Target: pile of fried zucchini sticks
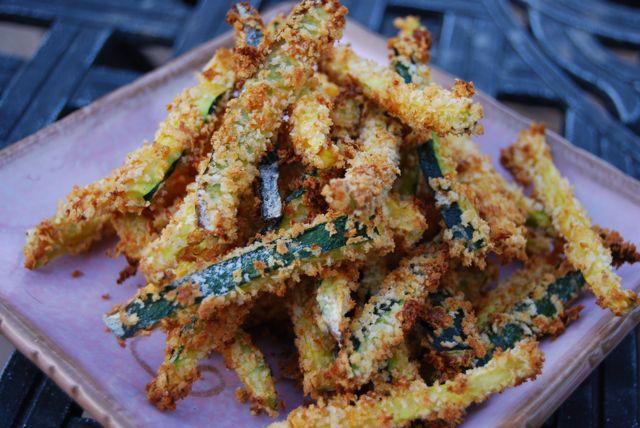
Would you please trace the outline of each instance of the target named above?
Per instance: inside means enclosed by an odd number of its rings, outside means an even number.
[[[196,85],[184,90],[170,105],[153,141],[128,155],[123,165],[101,180],[73,190],[54,215],[29,231],[25,250],[26,266],[32,270],[59,256],[88,250],[91,244],[114,232],[120,238],[116,248],[131,264],[123,278],[139,269],[148,281],[131,300],[115,307],[104,320],[121,342],[159,327],[166,331],[166,357],[145,392],[157,408],[171,411],[199,377],[198,363],[217,351],[244,384],[237,397],[250,403],[251,410],[276,415],[281,406],[269,366],[246,329],[258,324],[278,323],[296,340],[301,388],[317,403],[292,410],[282,426],[329,426],[404,425],[417,421],[449,426],[460,422],[468,406],[538,375],[544,359],[536,340],[560,334],[581,310],[570,305],[586,289],[596,296],[598,304],[618,315],[626,314],[639,301],[632,291],[623,289],[613,267],[640,260],[635,248],[614,232],[594,225],[553,162],[542,125],[534,125],[520,133],[516,142],[502,152],[501,160],[518,184],[504,179],[470,138],[482,132],[483,107],[473,100],[474,85],[459,80],[448,90],[431,81],[429,63],[430,35],[415,16],[397,20],[398,36],[389,40],[390,62],[384,67],[358,56],[348,45],[333,45],[341,36],[347,10],[336,0],[302,0],[287,17],[281,16],[266,25],[248,4],[236,4],[226,17],[236,32],[234,49],[220,48],[200,73]],[[514,273],[497,281],[500,265],[515,264]]]

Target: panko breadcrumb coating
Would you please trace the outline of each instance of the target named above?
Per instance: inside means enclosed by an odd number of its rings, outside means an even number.
[[[230,102],[220,127],[212,137],[212,154],[206,169],[197,179],[197,212],[199,225],[217,236],[227,239],[234,239],[237,232],[235,219],[240,198],[251,185],[258,174],[257,164],[268,149],[268,145],[281,124],[284,110],[295,101],[300,90],[313,71],[313,67],[323,51],[341,36],[346,10],[337,0],[305,0],[295,7],[280,31],[272,49],[258,73],[246,82],[238,98]]]
[[[59,204],[56,214],[29,231],[24,251],[26,268],[34,269],[47,263],[54,258],[67,253],[75,254],[84,251],[103,236],[112,213],[138,213],[149,204],[146,198],[164,179],[167,173],[183,154],[193,148],[199,148],[203,139],[207,140],[216,125],[216,106],[230,91],[234,83],[233,56],[228,49],[219,49],[198,77],[198,84],[183,91],[168,107],[168,116],[160,125],[152,144],[148,144],[129,154],[123,165],[106,177],[83,188],[75,187],[64,202]]]
[[[515,348],[505,352],[496,353],[486,365],[460,374],[450,381],[427,386],[421,378],[408,384],[400,384],[382,393],[373,392],[359,397],[352,395],[337,396],[328,401],[320,400],[318,404],[299,408],[292,411],[284,422],[272,424],[271,427],[320,427],[331,426],[352,427],[375,426],[403,426],[415,420],[433,421],[440,418],[453,423],[460,423],[467,407],[485,400],[491,395],[536,378],[542,368],[544,357],[536,342],[521,342]]]
[[[571,186],[554,165],[550,149],[545,140],[544,126],[534,124],[527,130],[522,131],[513,145],[502,151],[501,158],[502,162],[512,173],[517,180],[524,184],[532,183],[534,187],[534,197],[542,202],[548,215],[552,218],[553,227],[566,241],[564,252],[571,263],[582,272],[590,290],[594,293],[600,306],[608,308],[616,315],[623,315],[636,306],[638,298],[634,291],[622,289],[619,276],[612,271],[612,254],[604,245],[601,239],[593,229],[588,214],[574,195]]]
[[[489,227],[489,235],[492,245],[492,251],[498,254],[504,263],[514,259],[526,260],[526,240],[525,217],[519,209],[511,189],[505,179],[497,173],[489,157],[481,153],[476,144],[467,138],[457,138],[448,145],[451,156],[457,161],[458,180],[466,185],[471,193],[473,206],[477,209],[480,215],[487,223]]]
[[[474,362],[486,355],[487,348],[476,326],[475,312],[472,304],[464,298],[462,292],[455,293],[441,286],[438,291],[430,294],[427,299],[427,304],[420,314],[420,325],[422,333],[420,340],[423,347],[426,348],[425,359],[435,370],[439,379],[450,379],[461,371],[474,366]]]
[[[236,88],[240,89],[248,78],[253,76],[263,61],[267,48],[273,40],[271,37],[276,35],[268,33],[257,10],[251,6],[248,2],[241,2],[232,6],[227,15],[227,23],[234,28],[234,62],[236,77]]]
[[[419,87],[413,84],[408,84],[395,72],[372,61],[360,58],[347,46],[338,46],[328,51],[321,62],[321,69],[335,81],[344,84],[354,83],[362,89],[364,95],[376,102],[383,109],[416,131],[426,135],[433,131],[440,135],[477,133],[482,128],[477,122],[484,116],[481,105],[472,102],[471,98],[474,94],[473,84],[457,80],[451,91],[446,90],[435,84]]]
[[[391,51],[389,58],[391,67],[404,79],[405,83],[414,83],[418,85],[423,86],[431,82],[428,64],[430,59],[430,50],[432,43],[432,38],[430,33],[421,23],[419,18],[414,16],[407,16],[407,17],[394,19],[394,26],[400,30],[397,36],[388,40],[388,47]]]
[[[343,335],[348,326],[350,319],[345,315],[354,307],[354,302],[351,297],[351,291],[357,288],[357,281],[358,272],[354,270],[354,266],[346,266],[338,270],[326,272],[316,291],[316,297],[317,305],[320,311],[318,315],[317,323],[323,331],[330,333],[338,343],[342,343],[343,339]]]
[[[431,245],[420,255],[403,260],[398,268],[385,277],[381,290],[366,303],[361,312],[353,320],[350,327],[350,334],[337,360],[338,368],[345,376],[340,380],[353,388],[366,384],[383,363],[391,356],[393,348],[402,342],[406,331],[411,328],[427,294],[437,288],[441,275],[447,270],[446,251],[442,244]]]
[[[298,350],[300,368],[303,376],[303,393],[313,398],[317,398],[334,390],[335,386],[330,371],[336,357],[336,341],[329,333],[322,330],[316,322],[319,315],[319,311],[314,290],[317,282],[313,280],[307,280],[293,288],[290,292],[289,304],[288,304],[295,335],[295,343]]]
[[[195,308],[181,311],[177,317],[168,319],[163,322],[163,326],[167,333],[167,344],[164,361],[160,366],[155,377],[146,387],[148,400],[161,410],[175,410],[176,402],[189,394],[193,385],[201,376],[198,365],[205,358],[216,348],[220,349],[233,339],[236,332],[249,311],[249,306],[244,306],[229,306],[215,318],[205,321],[197,319]]]
[[[331,112],[333,108],[333,101],[340,93],[338,86],[328,81],[327,77],[321,73],[316,73],[303,88],[300,96],[293,106],[289,121],[291,127],[289,137],[295,152],[305,164],[320,169],[339,167],[344,163],[343,156],[338,146],[331,141],[330,134],[332,125]]]
[[[399,172],[399,150],[400,139],[395,130],[389,128],[393,126],[381,111],[373,109],[365,115],[360,136],[360,149],[350,161],[344,177],[331,180],[328,185],[323,188],[322,193],[330,207],[337,212],[365,215],[373,213],[385,200]]]
[[[230,342],[222,346],[220,351],[228,368],[234,370],[245,387],[235,392],[240,401],[249,401],[252,414],[258,414],[263,411],[272,417],[276,417],[281,406],[275,388],[275,384],[269,367],[262,352],[254,345],[249,334],[239,328]]]

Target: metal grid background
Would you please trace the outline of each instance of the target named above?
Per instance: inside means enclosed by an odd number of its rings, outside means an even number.
[[[531,115],[533,105],[556,114],[556,129],[574,143],[640,179],[640,9],[635,1],[527,0],[512,2],[505,0],[342,0],[350,10],[350,16],[371,29],[390,37],[395,31],[392,24],[394,17],[412,14],[420,16],[434,35],[433,61],[438,66],[462,78],[473,81],[481,90],[516,107],[527,106],[523,113]],[[0,53],[0,149],[11,144],[122,85],[127,84],[157,65],[147,52],[158,46],[175,56],[229,29],[222,18],[234,1],[226,0],[0,0],[0,20],[44,28],[45,34],[34,56],[26,59]],[[547,422],[544,426],[616,427],[639,426],[637,344],[635,333],[628,336]],[[69,427],[98,426],[94,421],[81,417],[82,410],[17,351],[8,362],[0,379],[0,427]],[[254,0],[250,3],[263,10],[280,1]]]

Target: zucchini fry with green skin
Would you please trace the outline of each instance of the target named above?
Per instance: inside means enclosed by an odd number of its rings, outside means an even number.
[[[485,400],[491,395],[534,378],[540,373],[545,358],[535,342],[520,342],[516,347],[506,352],[496,353],[486,365],[460,374],[452,380],[428,386],[420,378],[408,384],[400,384],[381,394],[373,392],[357,398],[352,395],[339,396],[327,402],[322,401],[317,404],[296,409],[289,414],[286,421],[270,425],[274,427],[328,427],[332,426],[351,427],[374,426],[404,426],[415,420],[432,421],[443,419],[453,423],[460,423],[467,407]]]
[[[234,52],[234,61],[236,76],[236,88],[240,90],[246,80],[253,76],[263,61],[268,47],[273,40],[269,36],[263,23],[258,11],[247,2],[241,2],[232,6],[227,15],[227,23],[234,28],[234,39],[235,43]]]
[[[453,160],[452,148],[448,141],[441,142],[436,136],[419,148],[419,164],[429,185],[436,197],[436,204],[441,212],[447,228],[443,237],[450,243],[452,257],[462,256],[466,266],[473,264],[484,267],[484,256],[488,248],[490,230],[485,220],[481,218],[475,205],[471,202],[469,189],[459,183]],[[410,17],[405,20],[397,20],[394,24],[401,30],[398,37],[389,41],[389,46],[392,50],[390,57],[393,70],[404,79],[405,83],[420,87],[426,87],[428,76],[429,49],[431,42],[430,35],[417,18]]]
[[[619,276],[612,271],[612,254],[604,245],[601,239],[593,229],[587,213],[575,196],[569,183],[560,173],[553,163],[550,149],[545,140],[544,127],[540,125],[534,125],[529,129],[521,132],[516,142],[508,148],[502,151],[501,159],[504,165],[511,171],[518,181],[525,183],[534,183],[534,197],[542,202],[547,213],[551,217],[554,228],[566,242],[564,252],[568,260],[581,271],[591,291],[596,297],[599,305],[610,310],[616,315],[623,315],[635,307],[638,302],[637,296],[632,290],[622,289]]]
[[[275,395],[265,393],[274,389],[268,385],[273,383],[269,373],[257,369],[258,376],[253,376],[251,367],[264,369],[264,365],[256,364],[264,359],[251,343],[245,332],[238,330],[249,312],[249,305],[237,306],[231,305],[209,320],[204,321],[197,317],[197,307],[193,306],[179,310],[175,315],[162,322],[168,332],[166,357],[156,377],[147,388],[149,399],[161,409],[174,409],[176,401],[188,394],[193,383],[199,376],[197,369],[198,363],[210,353],[214,348],[220,350],[230,368],[237,368],[238,375],[246,387],[247,394],[243,397],[250,399],[255,410],[263,408],[270,414],[277,410],[277,400],[273,399]],[[301,192],[293,200],[289,205],[302,198]],[[195,203],[188,206],[194,207]]]
[[[153,143],[142,147],[129,154],[124,164],[104,178],[85,187],[75,187],[64,202],[60,203],[54,217],[45,220],[28,232],[26,245],[24,249],[26,267],[32,269],[42,266],[54,258],[68,253],[75,254],[84,251],[104,235],[112,213],[138,213],[149,204],[150,199],[185,151],[199,151],[215,128],[219,111],[230,93],[234,83],[233,56],[228,49],[219,49],[198,77],[198,84],[185,90],[169,105],[167,118],[160,124]]]
[[[208,164],[197,180],[197,211],[199,225],[217,236],[232,240],[237,234],[235,219],[240,198],[252,184],[258,173],[257,164],[266,152],[269,144],[281,124],[284,110],[294,102],[300,90],[313,71],[313,67],[325,49],[341,36],[346,10],[337,0],[305,0],[294,8],[280,31],[264,63],[255,76],[247,80],[240,95],[229,103],[221,125],[212,137],[213,150]]]
[[[569,308],[570,304],[577,298],[585,284],[584,279],[580,271],[576,271],[568,263],[564,263],[556,270],[551,278],[545,277],[537,280],[534,287],[525,298],[521,299],[505,312],[490,314],[490,322],[485,328],[483,333],[492,346],[492,351],[496,349],[507,349],[513,347],[518,341],[528,338],[540,338],[546,335],[556,336],[564,331],[566,325],[577,317],[581,307]],[[487,358],[477,361],[476,365],[483,364],[492,352],[488,352]]]
[[[437,372],[440,379],[448,379],[453,377],[462,370],[472,366],[477,359],[485,357],[487,350],[484,341],[476,327],[476,319],[472,304],[464,298],[461,293],[454,293],[442,287],[427,297],[427,304],[418,323],[419,328],[422,332],[421,337],[422,345],[427,351],[425,358]]]
[[[199,363],[208,356],[216,348],[220,348],[226,343],[233,340],[235,333],[249,312],[249,306],[230,306],[217,317],[204,321],[197,318],[197,308],[191,308],[182,311],[175,317],[164,321],[163,326],[167,332],[167,344],[164,361],[159,368],[156,376],[146,387],[147,397],[151,403],[161,410],[175,410],[176,402],[189,394],[194,383],[200,378]]]
[[[220,351],[228,368],[234,370],[245,387],[235,392],[240,401],[249,401],[252,413],[257,414],[264,410],[271,417],[277,416],[280,405],[275,388],[275,384],[269,367],[262,352],[254,345],[249,334],[239,328],[232,341],[222,347]]]
[[[471,201],[468,189],[457,180],[457,172],[452,160],[448,155],[447,141],[442,141],[435,136],[418,148],[420,166],[429,186],[434,193],[436,204],[441,214],[446,227],[443,235],[444,239],[448,242],[451,256],[461,258],[465,266],[475,265],[482,269],[485,265],[485,255],[491,246],[489,226],[485,220],[481,218],[476,208]]]
[[[481,153],[476,144],[467,138],[455,138],[446,145],[451,157],[457,161],[457,179],[467,187],[471,195],[472,203],[482,218],[487,222],[489,229],[489,238],[492,244],[492,251],[499,255],[500,259],[505,263],[514,259],[526,260],[526,240],[525,217],[518,206],[512,190],[506,181],[495,169],[489,157]]]
[[[346,213],[353,212],[357,215],[364,215],[373,213],[386,199],[393,184],[399,173],[399,148],[400,140],[396,131],[389,129],[395,126],[385,117],[384,113],[374,108],[366,113],[363,122],[360,138],[361,148],[350,161],[344,177],[331,180],[323,189],[322,193],[330,207],[337,212]]]
[[[427,65],[430,59],[430,49],[432,42],[431,35],[427,29],[421,25],[419,18],[414,16],[408,16],[404,18],[396,18],[393,25],[400,30],[396,37],[389,39],[388,43],[388,47],[391,51],[390,58],[391,67],[403,78],[405,83],[414,83],[420,86],[425,86],[431,82],[430,75],[430,70]]]
[[[339,87],[329,81],[323,73],[317,73],[304,87],[300,96],[292,108],[289,121],[291,128],[289,136],[295,152],[305,164],[320,170],[343,166],[343,156],[338,146],[331,141],[330,134],[332,125],[331,114],[333,107],[333,101],[340,93]]]
[[[457,81],[451,91],[446,90],[435,84],[419,87],[413,84],[408,84],[395,72],[372,61],[360,58],[349,46],[338,46],[329,51],[322,60],[321,69],[335,81],[341,84],[353,83],[361,88],[365,96],[373,100],[384,110],[419,133],[426,135],[433,131],[439,135],[476,133],[480,131],[481,127],[478,122],[483,116],[482,106],[470,100],[474,93],[473,84]]]
[[[352,146],[359,133],[362,113],[364,105],[364,97],[352,86],[345,87],[341,87],[339,96],[334,101],[334,107],[330,114],[333,125],[331,132],[331,137],[339,144],[344,147],[348,147]]]
[[[330,333],[337,343],[341,344],[343,340],[343,335],[348,326],[349,318],[345,315],[354,307],[354,302],[351,297],[351,293],[357,286],[357,271],[347,268],[341,268],[340,270],[329,272],[325,276],[320,283],[316,292],[316,300],[318,305],[319,311],[317,322],[320,328],[324,331]]]
[[[117,254],[124,254],[128,262],[132,266],[137,266],[144,250],[149,244],[157,238],[157,233],[153,225],[153,219],[143,214],[114,214],[111,220],[112,225],[119,238],[119,241],[116,247]]]
[[[351,323],[349,336],[337,359],[337,369],[345,375],[340,377],[351,390],[367,383],[371,377],[391,355],[394,347],[402,343],[406,331],[411,328],[427,294],[437,288],[441,275],[447,270],[447,260],[445,246],[440,244],[432,244],[419,255],[403,260],[398,268],[386,277],[379,293],[373,296]]]
[[[290,291],[289,310],[295,335],[295,343],[298,350],[300,367],[303,377],[303,393],[315,399],[321,395],[333,391],[335,387],[330,371],[336,356],[336,340],[327,332],[323,332],[316,322],[319,314],[314,288],[316,283],[313,279],[295,287]]]
[[[139,290],[135,297],[127,303],[112,310],[105,318],[106,325],[122,340],[154,327],[159,320],[170,316],[181,308],[199,304],[199,316],[206,319],[222,307],[234,302],[240,304],[251,301],[260,292],[282,292],[285,279],[298,280],[300,274],[317,275],[321,270],[341,262],[363,260],[371,250],[375,250],[384,253],[393,248],[392,240],[383,224],[377,224],[375,218],[366,224],[345,216],[335,218],[319,215],[311,224],[294,226],[291,230],[272,234],[250,245],[232,251],[219,261],[163,287],[152,283]]]
[[[186,261],[184,255],[188,252],[200,255],[202,259],[213,260],[217,255],[221,254],[230,247],[231,243],[218,239],[199,228],[196,212],[196,184],[192,183],[188,188],[187,194],[170,222],[162,231],[158,239],[151,242],[143,251],[140,263],[140,268],[149,282],[160,284],[168,282],[192,272],[196,264],[195,260],[191,262]]]
[[[531,259],[524,268],[518,270],[501,282],[481,299],[478,305],[480,309],[477,314],[477,323],[480,328],[484,328],[489,323],[491,314],[499,313],[503,312],[524,298],[541,282],[551,282],[555,277],[556,267],[548,261],[546,255],[536,257]]]
[[[408,384],[420,378],[419,369],[416,363],[411,360],[411,356],[408,348],[405,342],[402,342],[393,349],[391,356],[380,369],[379,371],[372,376],[372,381],[375,386],[375,390],[379,392],[391,389],[400,384]]]
[[[441,281],[441,287],[445,288],[454,292],[462,292],[466,299],[473,304],[474,308],[477,311],[479,303],[483,299],[489,284],[497,280],[499,276],[499,264],[495,262],[488,263],[484,270],[473,268],[467,268],[463,266],[458,262],[452,262],[450,269]]]
[[[382,203],[382,210],[389,228],[394,236],[398,248],[409,251],[423,236],[428,227],[427,222],[416,201],[399,197],[394,192]]]

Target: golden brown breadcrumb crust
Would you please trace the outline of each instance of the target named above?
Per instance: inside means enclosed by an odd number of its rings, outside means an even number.
[[[533,196],[543,204],[546,212],[552,219],[553,227],[565,241],[564,251],[569,261],[582,272],[590,290],[594,293],[600,306],[610,309],[615,315],[622,315],[636,306],[639,298],[633,291],[621,288],[620,277],[612,271],[612,260],[611,251],[605,247],[601,238],[593,229],[586,210],[575,197],[571,186],[554,165],[550,149],[545,140],[544,125],[532,125],[529,129],[522,131],[514,144],[502,151],[501,159],[517,180],[525,184],[532,183],[534,188]]]

